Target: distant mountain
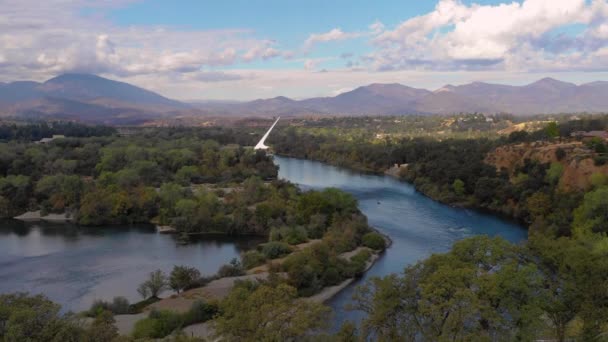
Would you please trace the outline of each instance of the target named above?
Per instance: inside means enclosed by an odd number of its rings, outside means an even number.
[[[546,78],[524,86],[515,86],[476,82],[459,86],[447,85],[434,91],[409,87],[399,84],[374,84],[360,87],[333,97],[314,98],[297,101],[282,97],[268,100],[257,100],[240,105],[240,113],[277,115],[309,113],[314,114],[377,115],[436,114],[446,114],[466,112],[529,114],[573,112],[608,112],[608,82],[599,81],[578,86],[574,84]],[[224,107],[224,111],[230,112],[229,107]]]
[[[179,101],[172,100],[150,91],[125,83],[111,80],[94,75],[86,74],[64,74],[46,81],[37,88],[50,97],[65,98],[79,101],[106,100],[110,102],[139,104],[148,105],[161,105],[170,107],[183,108],[187,106]]]
[[[0,115],[52,118],[114,124],[133,124],[149,122],[179,120],[204,116],[224,117],[229,116],[257,116],[261,117],[311,115],[376,115],[445,114],[468,112],[528,114],[574,112],[608,112],[608,82],[599,81],[578,85],[549,78],[545,78],[524,86],[515,86],[476,82],[458,86],[447,85],[434,91],[409,87],[401,84],[371,84],[331,97],[320,97],[301,100],[295,100],[283,96],[246,102],[226,101],[198,101],[187,104],[167,98],[155,93],[129,84],[87,74],[64,74],[42,83],[26,81],[7,83],[0,83]]]
[[[191,105],[172,100],[150,91],[122,82],[115,81],[89,74],[63,74],[41,83],[29,81],[22,81],[0,84],[0,113],[5,115],[44,118],[50,118],[102,123],[128,122],[141,121],[145,118],[161,116],[162,113],[189,109]],[[149,115],[154,112],[158,115]]]
[[[319,98],[315,98],[299,101],[299,103],[313,110],[323,113],[348,114],[402,114],[404,108],[410,108],[413,102],[420,98],[432,94],[428,90],[412,88],[399,84],[372,84],[367,86],[359,87],[351,91],[340,94],[334,97]]]

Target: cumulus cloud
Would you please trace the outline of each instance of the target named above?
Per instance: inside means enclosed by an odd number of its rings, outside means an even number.
[[[307,50],[313,47],[315,44],[328,42],[345,40],[355,38],[362,36],[363,34],[355,32],[344,32],[340,28],[336,28],[324,33],[315,33],[310,35],[306,40],[303,47]]]
[[[594,57],[607,42],[604,26],[608,17],[608,3],[604,0],[594,0],[590,3],[583,0],[525,0],[521,3],[515,2],[496,5],[466,5],[456,0],[441,0],[432,12],[405,21],[393,29],[379,32],[372,41],[378,49],[369,56],[375,69],[383,70],[406,69],[466,70],[489,69],[524,70],[531,68],[543,69],[608,67],[608,61],[599,61]],[[573,35],[555,32],[572,25],[583,25],[587,28],[582,33]]]
[[[250,30],[232,29],[206,31],[177,29],[173,27],[141,26],[124,27],[115,25],[107,20],[104,15],[108,9],[126,5],[130,0],[111,0],[100,2],[85,0],[51,0],[39,2],[34,5],[30,2],[19,0],[0,0],[0,7],[3,13],[0,17],[0,74],[8,80],[24,78],[42,79],[63,72],[85,72],[119,76],[132,76],[151,73],[182,73],[195,72],[205,67],[219,67],[241,62],[249,62],[259,59],[265,60],[279,56],[281,52],[269,41],[255,38]]]

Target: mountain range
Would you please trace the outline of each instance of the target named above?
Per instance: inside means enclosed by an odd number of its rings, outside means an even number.
[[[29,118],[49,118],[111,124],[139,124],[161,119],[166,120],[190,117],[260,116],[337,115],[396,115],[419,114],[448,114],[464,112],[509,113],[521,115],[547,113],[608,112],[608,82],[600,81],[578,85],[549,78],[545,78],[525,86],[514,86],[475,82],[459,86],[447,85],[434,91],[409,87],[401,84],[371,84],[331,97],[320,97],[301,100],[295,100],[282,96],[245,102],[213,101],[186,103],[170,99],[158,94],[132,85],[89,74],[64,74],[43,82],[21,81],[9,83],[0,83],[0,115]]]

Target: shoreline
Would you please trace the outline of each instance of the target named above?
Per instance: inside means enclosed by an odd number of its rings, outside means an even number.
[[[383,236],[386,242],[386,246],[385,249],[377,253],[373,253],[367,263],[365,268],[360,277],[355,277],[349,278],[341,282],[340,284],[323,288],[320,292],[310,297],[304,299],[320,303],[325,303],[332,299],[349,286],[354,282],[362,278],[364,274],[370,270],[375,264],[386,252],[386,250],[390,248],[392,244],[392,241],[389,236],[381,232],[375,227],[371,227],[373,231]]]
[[[411,185],[415,191],[432,200],[444,205],[454,208],[469,210],[472,210],[482,214],[491,215],[516,224],[521,226],[524,230],[529,231],[529,224],[513,216],[501,211],[494,210],[490,208],[468,205],[462,202],[447,202],[430,195],[430,194],[419,189],[414,183],[399,176],[395,171],[394,166],[388,168],[383,171],[360,169],[346,165],[337,165],[327,161],[316,159],[305,158],[284,154],[276,154],[280,157],[311,161],[325,164],[333,167],[342,168],[348,171],[371,175],[382,176],[387,176],[401,182]],[[400,166],[398,172],[403,168]]]
[[[234,285],[235,281],[247,279],[248,280],[263,280],[268,276],[268,272],[260,273],[248,273],[242,276],[217,278],[204,286],[185,291],[178,295],[172,295],[143,308],[141,313],[126,315],[114,315],[118,326],[120,326],[121,334],[128,335],[132,332],[137,321],[146,317],[152,309],[168,310],[175,312],[184,312],[188,310],[191,304],[189,300],[195,300],[202,299],[207,301],[220,300],[223,296],[227,295]],[[382,235],[386,242],[385,250],[377,252],[373,251],[360,277],[354,277],[346,279],[337,285],[326,287],[316,294],[309,297],[301,297],[300,299],[324,304],[333,298],[357,280],[362,278],[364,274],[370,270],[383,255],[392,245],[392,239],[387,235],[381,232],[376,227],[370,227],[372,231]],[[212,320],[202,323],[198,323],[181,328],[184,329],[191,328],[187,330],[195,335],[200,332],[206,332],[199,337],[209,337],[208,332],[211,328],[209,324]],[[358,248],[368,248],[359,245],[354,251]],[[195,327],[202,327],[203,325],[206,329],[199,329]]]

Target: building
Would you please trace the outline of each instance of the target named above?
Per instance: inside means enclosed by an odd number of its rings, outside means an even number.
[[[54,135],[50,138],[43,138],[37,142],[35,143],[42,144],[47,144],[53,141],[53,140],[65,138],[65,136],[63,135]]]

